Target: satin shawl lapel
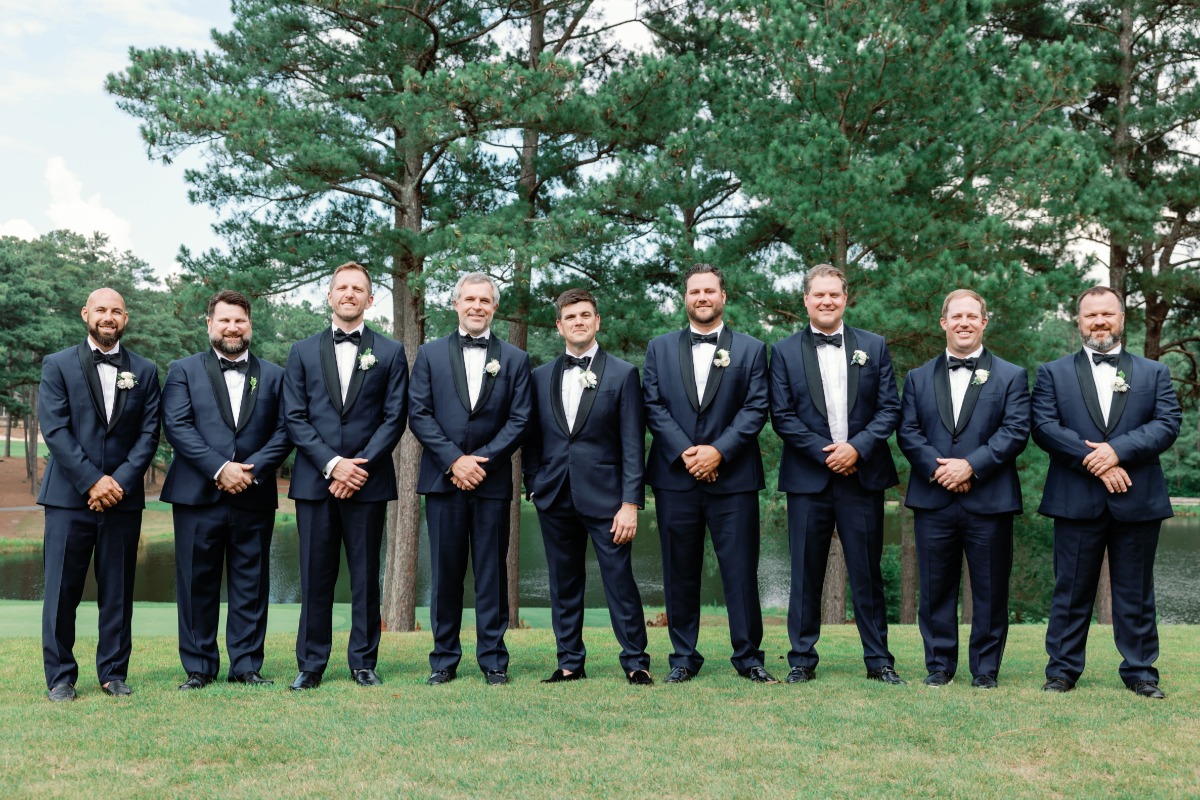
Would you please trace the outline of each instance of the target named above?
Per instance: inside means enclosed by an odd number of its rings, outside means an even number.
[[[946,430],[953,435],[955,431],[955,427],[953,415],[952,398],[948,375],[948,364],[944,350],[937,358],[933,366],[934,391],[939,417]]]
[[[252,415],[258,396],[256,389],[261,373],[260,361],[254,356],[250,355],[247,376],[244,386],[236,431],[239,432],[245,427]]]
[[[953,432],[957,434],[965,430],[985,384],[975,382],[975,376],[979,370],[985,370],[990,373],[992,362],[992,355],[985,348],[974,370],[962,403],[957,423]]]
[[[678,353],[682,384],[688,399],[694,410],[698,412],[700,408],[700,403],[697,392],[693,362],[690,332],[690,328],[684,328],[680,333],[678,343]]]
[[[569,438],[570,434],[566,421],[565,410],[562,399],[562,383],[564,370],[563,365],[563,357],[561,354],[554,363],[550,387],[550,403],[554,417],[563,435]]]
[[[465,369],[464,357],[457,330],[448,337],[449,366],[456,391],[465,410],[470,413],[471,407]]]
[[[576,415],[574,427],[571,433],[572,437],[582,430],[588,416],[589,415],[602,382],[607,359],[604,351],[599,349],[591,364],[591,371],[596,375],[596,387],[589,389],[583,389]]]
[[[91,347],[85,342],[78,347],[78,356],[84,378],[89,390],[96,411],[101,421],[106,423],[106,416],[102,390],[97,368],[94,362]]]
[[[347,390],[346,400],[341,413],[343,421],[348,417],[351,409],[360,393],[367,369],[359,369],[359,358],[367,350],[372,349],[374,336],[373,332],[368,327],[364,326]],[[379,362],[377,358],[376,367]]]
[[[1105,433],[1109,433],[1116,429],[1118,423],[1127,405],[1128,391],[1118,392],[1114,390],[1112,403],[1109,414],[1109,422]],[[1133,357],[1126,351],[1122,349],[1118,364],[1118,372],[1124,373],[1124,378],[1127,385],[1132,385],[1133,377]]]
[[[709,376],[706,386],[705,395],[700,405],[699,411],[703,412],[713,401],[727,368],[718,368],[710,363],[709,368]],[[731,346],[733,335],[728,325],[724,325],[718,340],[717,349],[714,353],[723,349],[733,357]]]
[[[479,412],[486,404],[496,382],[496,377],[486,371],[486,364],[494,360],[499,361],[501,354],[501,347],[498,339],[493,332],[488,339],[488,343],[484,375],[477,401],[470,414],[472,416]]]
[[[320,337],[318,344],[321,366],[327,390],[334,408],[338,413],[342,413],[343,405],[340,385],[340,381],[334,349],[332,328],[327,327]]]
[[[1086,351],[1081,349],[1074,358],[1074,366],[1084,402],[1092,421],[1099,430],[1107,432],[1107,427],[1104,423],[1103,415],[1099,405],[1099,401],[1091,366],[1088,362],[1088,356]]]
[[[107,431],[111,432],[119,420],[126,404],[126,399],[130,390],[125,390],[117,388],[115,394],[112,414],[107,426]],[[118,369],[118,377],[121,372],[130,371],[131,365],[131,360],[126,349],[122,348],[119,353],[120,365]]]
[[[854,352],[857,348],[857,341],[852,329],[848,326],[843,326],[843,350],[847,363],[847,422],[852,414],[858,397],[859,373],[861,368],[851,363]]]
[[[202,362],[216,399],[216,404],[222,418],[231,430],[236,430],[232,412],[231,400],[228,392],[228,388],[219,365],[218,359],[214,351],[210,350],[202,356]]]
[[[828,419],[828,410],[826,404],[822,378],[814,340],[811,327],[806,327],[801,333],[801,353],[809,395],[816,409],[824,418]]]

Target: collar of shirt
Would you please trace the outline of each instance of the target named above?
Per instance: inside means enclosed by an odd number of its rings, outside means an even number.
[[[977,359],[981,356],[984,349],[982,345],[981,346],[964,358],[972,358]],[[958,357],[947,349],[945,351],[948,363],[950,356]]]
[[[89,336],[87,342],[90,348],[94,352],[101,352],[107,355],[118,355],[121,349],[119,342],[118,341],[111,350],[105,351],[94,343]]]
[[[357,332],[363,332],[365,328],[365,321],[354,328],[344,332],[350,334]],[[337,325],[331,323],[331,330],[336,331],[341,329]]]
[[[466,331],[460,326],[457,333],[461,336],[472,336],[477,339],[481,338],[486,339],[490,339],[490,328],[481,333],[479,336],[474,336],[470,334]]]
[[[235,363],[249,360],[249,351],[247,350],[242,353],[236,358],[231,359],[226,355],[213,348],[214,354],[220,359],[231,361]]]
[[[598,342],[594,342],[591,348],[581,355],[576,357],[583,358],[590,358],[594,364],[595,357],[598,352],[599,348]],[[567,355],[576,356],[569,349],[565,351]],[[578,367],[571,367],[567,369],[578,369]]]
[[[839,324],[836,330],[828,334],[830,336],[839,334],[843,335],[843,347],[844,345],[844,333],[845,327],[844,322]],[[810,324],[810,330],[814,333],[825,333],[824,331],[820,331]]]
[[[1083,349],[1088,361],[1089,365],[1093,371],[1102,368],[1110,369],[1116,372],[1116,367],[1103,362],[1098,364],[1092,358],[1092,354],[1113,355],[1120,355],[1123,349],[1122,345],[1118,344],[1112,349],[1106,353],[1100,353],[1100,351],[1084,346]]]
[[[721,333],[723,332],[724,326],[723,321],[715,328],[709,331],[705,332],[700,331],[689,323],[689,328],[690,332],[702,335],[716,334],[719,340]]]

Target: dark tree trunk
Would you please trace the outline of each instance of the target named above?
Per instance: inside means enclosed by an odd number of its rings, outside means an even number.
[[[1106,552],[1101,569],[1095,604],[1095,614],[1098,624],[1112,624],[1112,595],[1110,578],[1108,553]]]
[[[966,625],[971,624],[973,617],[973,598],[969,573],[967,566],[966,560],[964,555],[962,566],[962,581],[961,614],[960,623]]]
[[[822,624],[845,624],[847,620],[846,605],[847,572],[839,534],[835,531],[831,543],[824,582],[822,600]]]
[[[915,624],[917,619],[918,569],[916,553],[913,512],[901,506],[900,512],[901,534],[901,577],[900,620],[901,624]]]

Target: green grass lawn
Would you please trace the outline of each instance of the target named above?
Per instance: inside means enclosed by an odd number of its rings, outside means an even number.
[[[264,672],[278,683],[262,690],[220,683],[194,694],[175,691],[180,680],[171,605],[138,606],[129,700],[108,699],[96,688],[90,663],[95,637],[83,636],[77,649],[84,666],[78,702],[58,706],[44,700],[39,640],[25,631],[36,621],[37,604],[0,604],[0,642],[0,796],[273,797],[281,796],[522,798],[891,797],[1196,797],[1200,785],[1200,626],[1163,626],[1164,702],[1143,701],[1121,687],[1110,628],[1096,627],[1089,655],[1091,668],[1076,691],[1059,697],[1041,694],[1044,627],[1014,627],[998,691],[972,690],[965,670],[952,686],[936,691],[922,686],[920,635],[912,625],[892,627],[898,670],[914,684],[896,688],[865,681],[856,632],[849,626],[830,627],[823,635],[818,680],[805,686],[756,686],[736,676],[728,662],[727,631],[720,625],[702,628],[701,649],[710,658],[699,678],[685,685],[630,688],[619,672],[615,639],[605,627],[588,628],[590,680],[553,687],[538,683],[556,666],[553,636],[545,627],[510,632],[511,685],[488,688],[473,665],[470,632],[460,680],[438,688],[424,686],[430,633],[384,633],[379,672],[386,685],[372,690],[353,685],[344,666],[345,610],[340,608],[332,665],[320,689],[296,695],[283,688],[293,676],[294,607],[275,607]],[[786,629],[768,625],[765,644],[770,670],[785,675]],[[664,677],[670,644],[664,629],[650,629],[650,646],[656,678]],[[84,613],[80,633],[94,631],[94,617]]]

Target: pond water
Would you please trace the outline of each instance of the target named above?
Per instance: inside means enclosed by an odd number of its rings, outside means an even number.
[[[1156,563],[1156,589],[1159,613],[1162,622],[1200,624],[1200,516],[1176,517],[1164,523]],[[172,541],[162,540],[141,546],[135,584],[136,601],[172,602],[175,598],[174,553]],[[535,511],[527,507],[522,519],[520,592],[522,605],[541,608],[549,605],[547,568]],[[638,536],[633,546],[634,570],[645,606],[664,605],[658,534],[652,512],[641,515]],[[271,549],[271,602],[299,603],[298,542],[294,523],[277,526]],[[764,607],[786,608],[791,570],[785,534],[764,536],[760,564],[760,586]],[[0,555],[0,599],[41,600],[43,589],[42,557],[40,552]],[[702,601],[706,604],[723,605],[723,594],[710,551],[702,584]],[[598,568],[589,547],[586,602],[589,607],[605,607]],[[418,568],[418,604],[429,605],[430,579],[427,542],[423,531]],[[350,589],[343,560],[335,598],[339,602],[350,602]],[[899,542],[898,519],[889,514],[887,542]],[[84,600],[95,600],[95,584],[90,576]],[[467,602],[473,604],[473,585],[468,571]]]

